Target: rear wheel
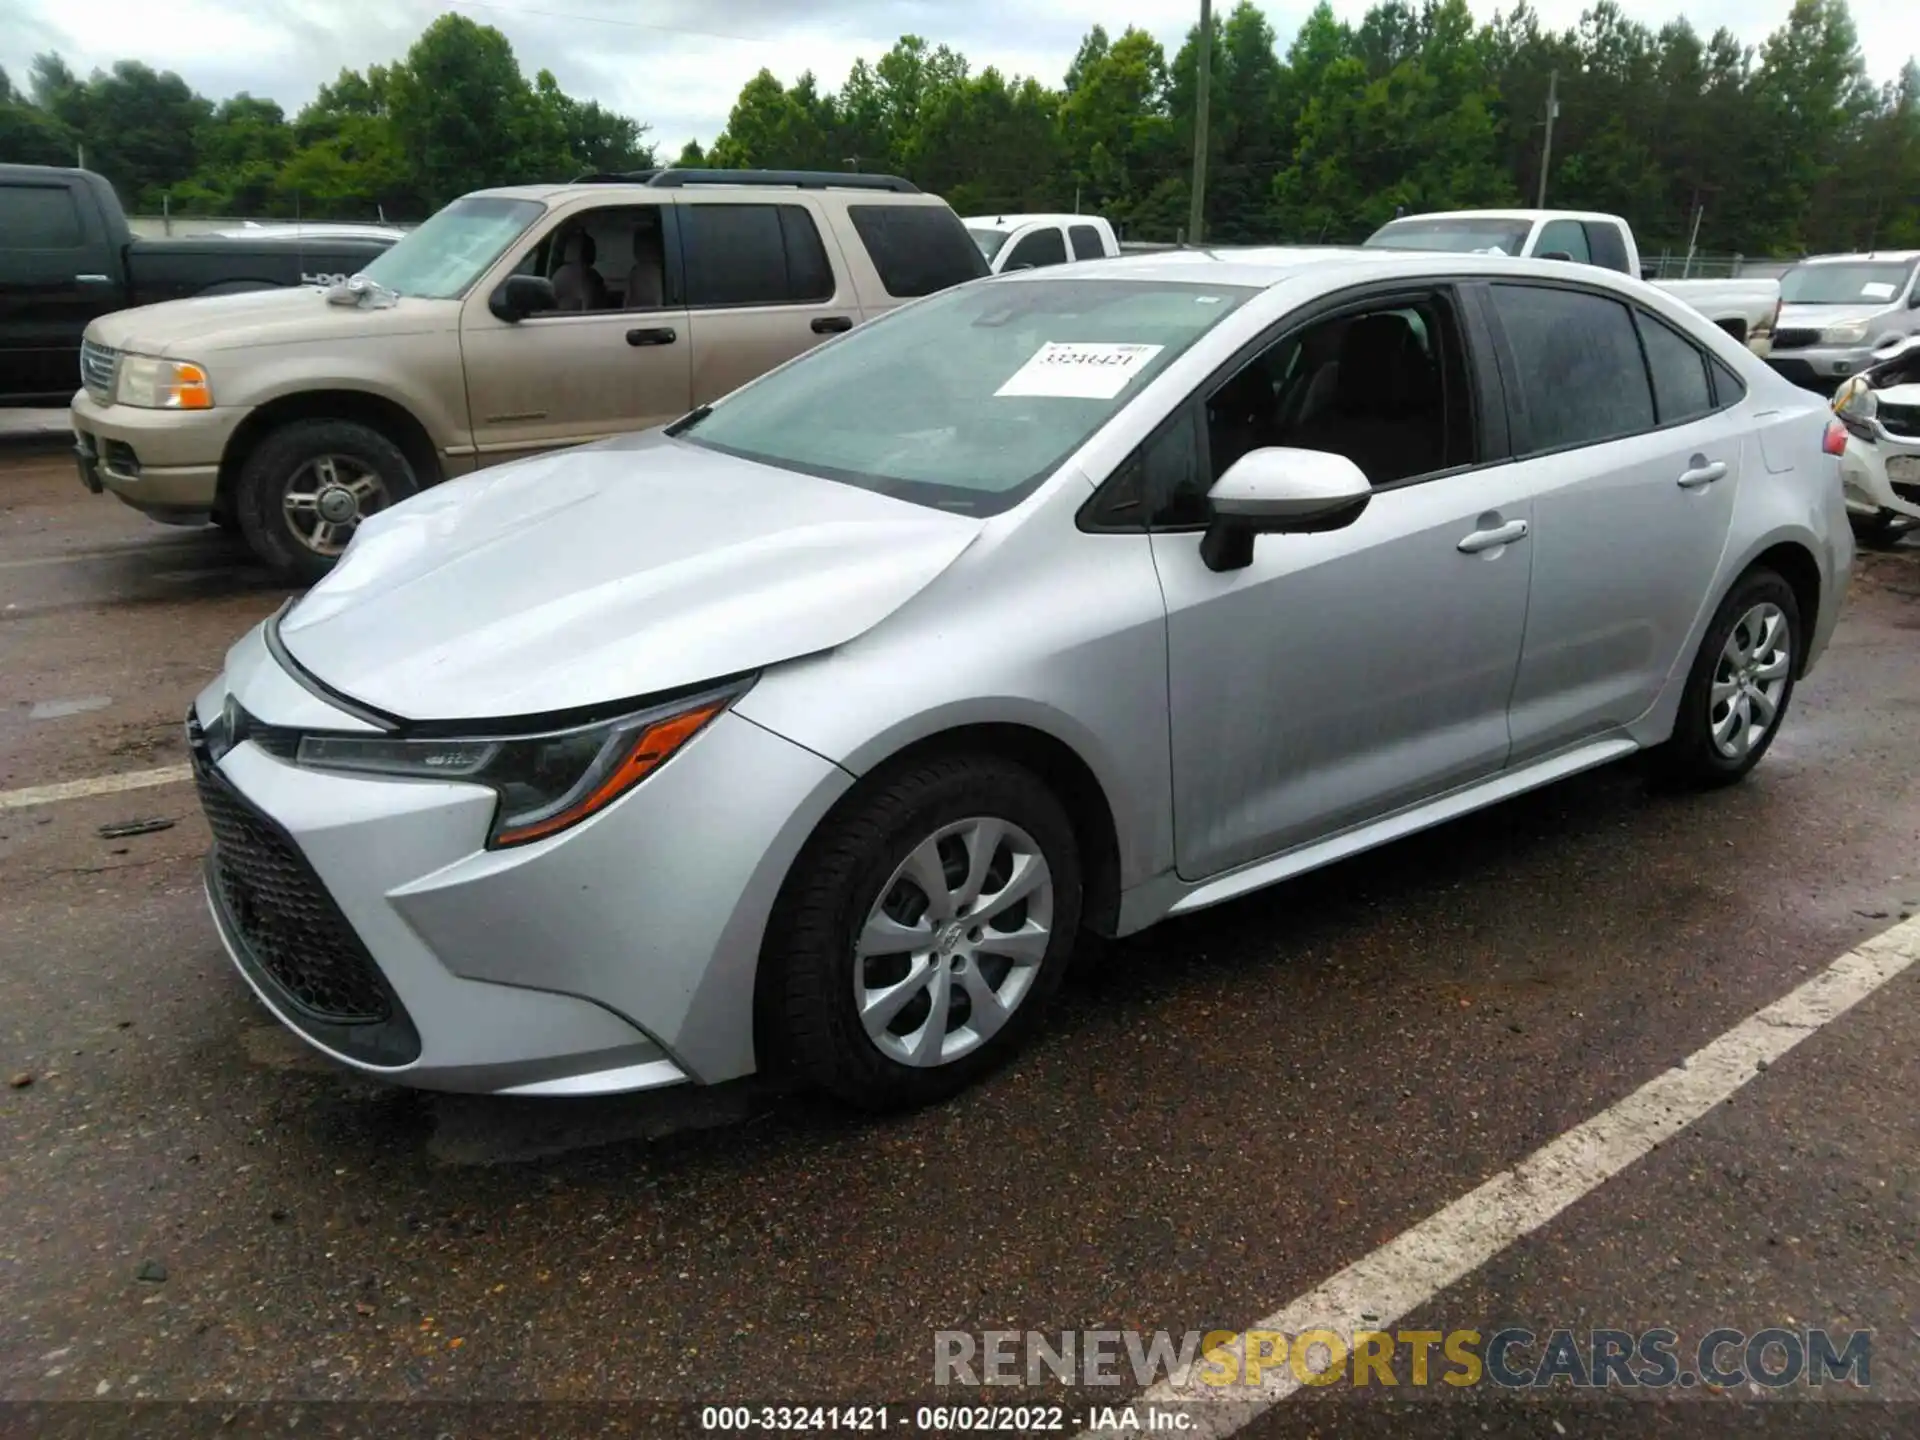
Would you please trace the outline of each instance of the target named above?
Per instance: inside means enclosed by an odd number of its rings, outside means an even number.
[[[315,419],[292,422],[268,435],[246,460],[238,480],[234,502],[240,527],[253,551],[282,579],[295,584],[313,583],[332,569],[363,518],[414,494],[419,487],[412,466],[398,446],[376,430],[354,421]]]
[[[1006,1060],[1035,1029],[1069,962],[1081,912],[1081,875],[1072,825],[1060,804],[1031,771],[992,756],[956,756],[925,761],[885,779],[822,830],[797,863],[769,929],[767,964],[775,1022],[788,1057],[808,1080],[844,1101],[869,1110],[911,1108],[950,1096]]]
[[[1856,538],[1860,543],[1877,548],[1890,547],[1898,544],[1905,535],[1920,524],[1892,510],[1881,509],[1871,516],[1853,515],[1849,517]]]
[[[1757,764],[1773,741],[1791,700],[1802,644],[1802,623],[1794,590],[1778,573],[1758,568],[1743,577],[1722,602],[1706,632],[1685,688],[1672,738],[1657,752],[1661,771],[1667,779],[1700,789],[1735,783]]]

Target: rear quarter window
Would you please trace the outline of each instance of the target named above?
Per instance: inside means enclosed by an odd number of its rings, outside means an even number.
[[[988,273],[988,263],[958,217],[942,205],[855,204],[848,207],[849,218],[889,295],[902,298],[924,296]]]

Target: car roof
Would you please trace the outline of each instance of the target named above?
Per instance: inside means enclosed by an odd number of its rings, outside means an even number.
[[[962,217],[968,227],[1008,230],[1035,223],[1105,225],[1104,217],[1056,212],[1010,213]]]
[[[1479,209],[1413,213],[1395,217],[1396,220],[1465,220],[1474,218],[1524,221],[1530,223],[1557,219],[1594,220],[1623,223],[1620,217],[1611,213],[1573,210],[1548,210],[1529,208],[1483,208]]]
[[[1920,259],[1920,250],[1886,250],[1824,255],[1808,257],[1797,263],[1807,265],[1871,262],[1900,263]]]
[[[922,192],[902,192],[855,186],[802,187],[761,182],[733,185],[717,182],[701,182],[667,189],[637,181],[630,183],[607,182],[543,184],[491,187],[470,192],[460,198],[476,197],[522,199],[548,203],[584,195],[615,199],[638,196],[669,204],[674,195],[720,191],[738,193],[859,197],[866,203],[883,203],[889,205],[946,205],[939,196]]]

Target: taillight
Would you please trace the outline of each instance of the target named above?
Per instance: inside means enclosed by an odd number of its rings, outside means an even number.
[[[1823,440],[1823,453],[1832,456],[1843,456],[1847,446],[1848,432],[1843,423],[1837,418],[1828,422]]]

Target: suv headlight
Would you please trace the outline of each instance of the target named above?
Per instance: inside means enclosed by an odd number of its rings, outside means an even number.
[[[487,846],[501,849],[550,837],[598,813],[650,775],[747,690],[751,679],[613,719],[536,736],[421,739],[324,735],[302,736],[295,754],[296,763],[307,768],[404,777],[469,781],[493,788],[499,797]]]
[[[1822,342],[1826,344],[1842,345],[1862,343],[1866,339],[1872,324],[1867,321],[1850,321],[1824,328],[1821,333]]]
[[[119,403],[140,408],[165,408],[195,410],[213,408],[213,398],[206,370],[196,363],[129,354],[121,358],[115,398]]]

